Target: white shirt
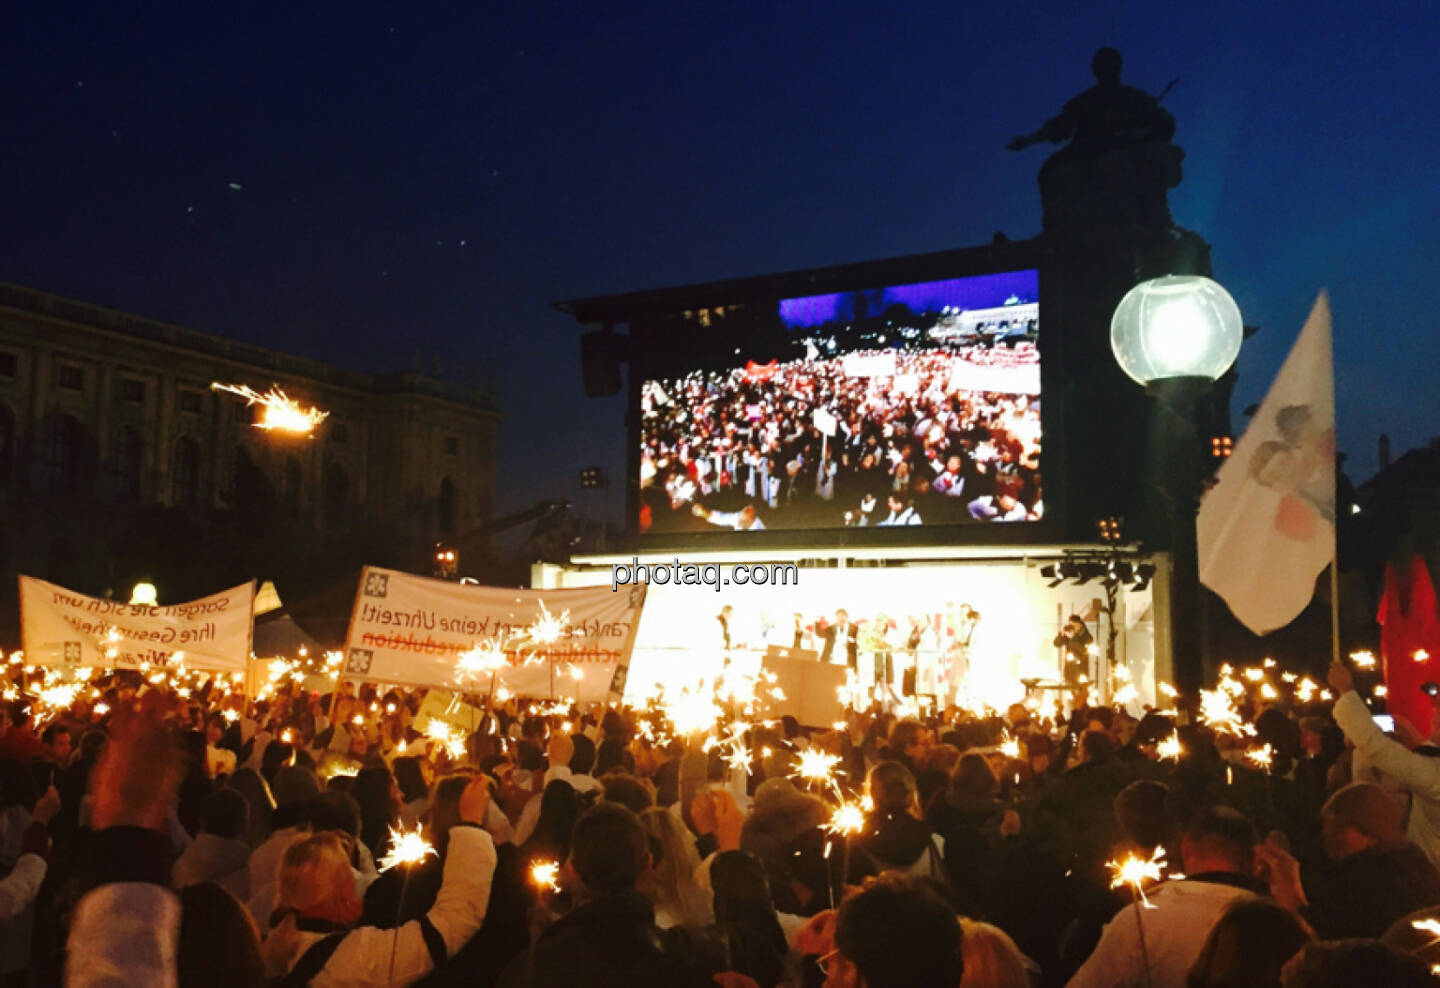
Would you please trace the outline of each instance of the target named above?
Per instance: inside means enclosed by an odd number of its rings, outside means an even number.
[[[1146,893],[1151,909],[1138,904],[1127,905],[1107,924],[1094,951],[1069,982],[1069,988],[1185,988],[1189,971],[1199,956],[1210,931],[1225,908],[1235,899],[1252,895],[1242,888],[1217,882],[1182,880],[1165,882]],[[1149,960],[1149,981],[1143,968],[1137,912],[1143,925],[1145,952]]]

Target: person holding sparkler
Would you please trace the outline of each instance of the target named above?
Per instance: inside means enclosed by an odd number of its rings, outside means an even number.
[[[324,832],[299,841],[286,850],[280,869],[278,907],[287,917],[267,936],[264,947],[267,974],[276,978],[303,967],[312,985],[410,984],[441,964],[469,940],[486,918],[497,854],[491,836],[481,828],[490,803],[491,779],[479,775],[467,785],[459,801],[460,822],[450,829],[443,883],[433,906],[424,916],[397,929],[349,926],[360,918],[363,905],[355,896],[347,846],[340,836]],[[426,844],[420,857],[435,852]],[[392,866],[406,861],[386,862]]]
[[[1141,882],[1160,880],[1165,862],[1164,848],[1158,848],[1148,863],[1136,858],[1110,866],[1119,873],[1116,882],[1133,884],[1136,901],[1122,909],[1106,926],[1094,951],[1068,984],[1070,988],[1108,988],[1119,985],[1177,986],[1186,984],[1186,976],[1200,954],[1210,930],[1227,906],[1238,897],[1265,894],[1264,886],[1252,878],[1254,863],[1252,850],[1257,840],[1253,824],[1236,810],[1217,806],[1200,811],[1183,830],[1180,850],[1187,876],[1165,881],[1146,892]]]

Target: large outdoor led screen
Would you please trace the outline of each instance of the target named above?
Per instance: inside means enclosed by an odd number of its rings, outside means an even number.
[[[641,380],[640,533],[869,527],[1022,524],[1043,519],[1038,271],[1026,270],[799,298],[697,314],[695,357],[670,358]]]

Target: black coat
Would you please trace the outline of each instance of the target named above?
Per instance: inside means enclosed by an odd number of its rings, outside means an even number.
[[[1400,844],[1368,848],[1334,863],[1304,882],[1309,906],[1302,912],[1322,939],[1379,938],[1395,920],[1415,911],[1440,904],[1440,873],[1418,847],[1408,841]]]
[[[643,896],[633,893],[602,897],[577,907],[546,930],[535,945],[512,961],[497,983],[506,988],[714,988],[710,972],[693,957],[682,931],[661,931],[655,926],[653,907]]]

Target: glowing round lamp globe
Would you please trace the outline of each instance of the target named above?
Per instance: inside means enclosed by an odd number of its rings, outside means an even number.
[[[1163,379],[1192,378],[1217,379],[1231,367],[1239,353],[1243,334],[1241,314],[1233,298],[1217,282],[1203,276],[1183,275],[1155,278],[1135,286],[1122,298],[1111,320],[1111,343],[1114,356],[1125,373],[1144,386]]]
[[[148,582],[139,582],[133,587],[130,601],[130,605],[157,606],[158,602],[157,591],[154,585]]]

